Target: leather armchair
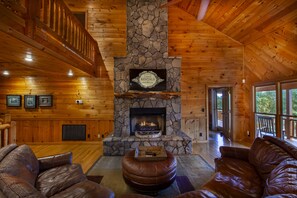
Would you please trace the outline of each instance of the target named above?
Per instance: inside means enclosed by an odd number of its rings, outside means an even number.
[[[110,198],[114,197],[114,193],[109,189],[101,185],[88,180],[84,174],[79,164],[72,164],[72,154],[71,152],[37,159],[31,149],[26,145],[17,146],[13,144],[0,149],[0,197],[7,197],[11,198],[18,197],[39,197],[75,197],[79,198],[86,197]]]

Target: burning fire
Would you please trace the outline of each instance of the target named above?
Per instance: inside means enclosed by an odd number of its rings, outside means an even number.
[[[140,124],[140,126],[157,126],[155,123],[151,122],[142,121]]]

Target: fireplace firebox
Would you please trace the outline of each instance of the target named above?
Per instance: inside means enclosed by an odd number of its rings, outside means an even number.
[[[158,137],[162,135],[166,135],[166,108],[130,108],[130,135],[132,136],[134,135],[138,137]]]

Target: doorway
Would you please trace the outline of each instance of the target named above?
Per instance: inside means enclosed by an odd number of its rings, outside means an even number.
[[[209,100],[208,102],[209,108],[208,106],[209,112],[209,130],[212,131],[219,133],[228,139],[231,139],[232,127],[231,119],[232,115],[232,110],[231,112],[232,106],[231,107],[232,92],[232,88],[230,87],[221,87],[217,88],[209,88],[208,91],[208,95]]]

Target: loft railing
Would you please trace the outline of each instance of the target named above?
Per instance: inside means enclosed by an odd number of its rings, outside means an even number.
[[[93,66],[92,70],[95,71],[95,69],[98,64],[100,54],[97,42],[92,37],[71,12],[62,0],[0,0],[0,7],[2,7],[1,11],[10,11],[9,16],[6,16],[7,20],[2,21],[5,23],[16,31],[24,34],[34,40],[42,44],[45,43],[51,45],[53,40],[61,45],[77,55],[81,57],[91,65]],[[47,35],[48,36],[41,35],[40,31]],[[86,72],[90,73],[88,68]],[[8,19],[14,19],[12,21]]]
[[[67,44],[70,49],[75,51],[85,58],[89,59],[91,61],[95,62],[96,54],[98,47],[97,43],[89,33],[85,29],[64,3],[63,1],[59,0],[39,0],[40,4],[40,12],[36,15],[37,19],[37,26],[41,28],[45,29],[53,35],[62,42]]]

